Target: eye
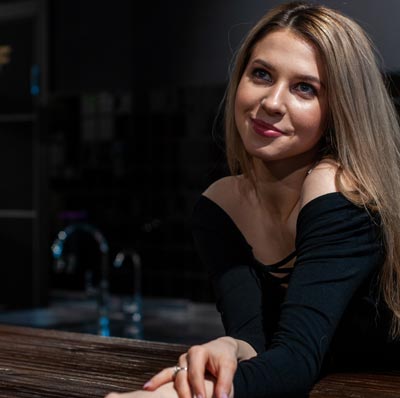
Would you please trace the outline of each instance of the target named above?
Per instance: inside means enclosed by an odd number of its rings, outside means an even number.
[[[303,95],[310,97],[317,95],[317,90],[310,84],[302,82],[302,83],[297,84],[296,89]]]
[[[251,73],[253,77],[257,80],[263,80],[261,81],[271,82],[272,80],[270,73],[264,69],[260,68],[254,68]]]

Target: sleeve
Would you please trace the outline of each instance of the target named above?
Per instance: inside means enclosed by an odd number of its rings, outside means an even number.
[[[221,315],[222,321],[227,335],[247,342],[258,352],[265,350],[266,342],[266,335],[263,320],[263,293],[259,278],[251,265],[252,257],[251,247],[247,243],[242,235],[228,215],[216,204],[209,199],[202,196],[194,208],[192,219],[192,231],[195,245],[198,253],[209,274],[216,298],[217,308]]]
[[[357,207],[339,194],[328,194],[315,199],[304,206],[298,217],[296,242],[297,258],[289,284],[287,294],[282,306],[278,330],[274,337],[270,348],[252,359],[240,363],[234,379],[235,398],[250,397],[297,397],[306,395],[318,378],[323,360],[338,324],[349,302],[357,290],[383,261],[384,256],[379,227],[365,210]]]

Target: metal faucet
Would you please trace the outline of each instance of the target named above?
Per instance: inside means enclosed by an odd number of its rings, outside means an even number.
[[[133,267],[134,288],[133,299],[129,299],[122,303],[122,309],[125,320],[124,336],[139,339],[143,339],[142,310],[141,280],[141,271],[142,263],[140,255],[134,250],[123,250],[117,254],[113,262],[114,267],[118,268],[122,267],[123,263],[129,259]]]
[[[97,290],[93,288],[92,279],[92,275],[88,269],[85,273],[86,294],[91,294],[94,290],[97,296],[98,314],[98,334],[109,337],[110,333],[108,311],[108,292],[109,288],[108,277],[108,260],[109,246],[106,239],[100,231],[90,224],[84,223],[77,223],[68,226],[59,232],[51,247],[53,257],[56,261],[55,265],[58,272],[62,271],[68,267],[63,257],[64,244],[69,237],[77,231],[83,231],[91,235],[98,244],[101,255],[100,280]]]

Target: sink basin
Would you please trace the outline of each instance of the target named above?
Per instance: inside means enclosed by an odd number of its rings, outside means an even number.
[[[223,335],[224,333],[220,318],[213,303],[197,303],[184,299],[154,298],[143,298],[142,334],[138,336],[132,329],[132,324],[126,322],[125,316],[121,311],[121,298],[113,296],[110,298],[109,323],[110,336],[119,337],[139,337],[147,340],[186,344],[199,344]],[[67,297],[57,295],[52,298],[50,307],[6,312],[0,314],[0,323],[85,333],[98,334],[98,328],[97,305],[95,300],[71,296]]]

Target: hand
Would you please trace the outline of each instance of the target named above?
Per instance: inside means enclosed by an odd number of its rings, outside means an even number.
[[[163,385],[157,389],[153,391],[148,391],[140,390],[132,392],[124,393],[112,393],[108,394],[105,398],[178,398],[177,390],[176,391],[172,382],[170,382]]]
[[[233,379],[239,357],[239,348],[238,341],[230,337],[223,337],[205,344],[191,347],[186,354],[181,355],[179,359],[179,366],[182,368],[187,368],[187,371],[183,370],[174,373],[174,368],[167,368],[158,373],[145,384],[144,388],[149,391],[154,391],[159,387],[166,383],[173,381],[176,390],[180,398],[191,398],[194,396],[198,398],[212,397],[213,393],[216,398],[227,398],[233,395],[232,386]]]

